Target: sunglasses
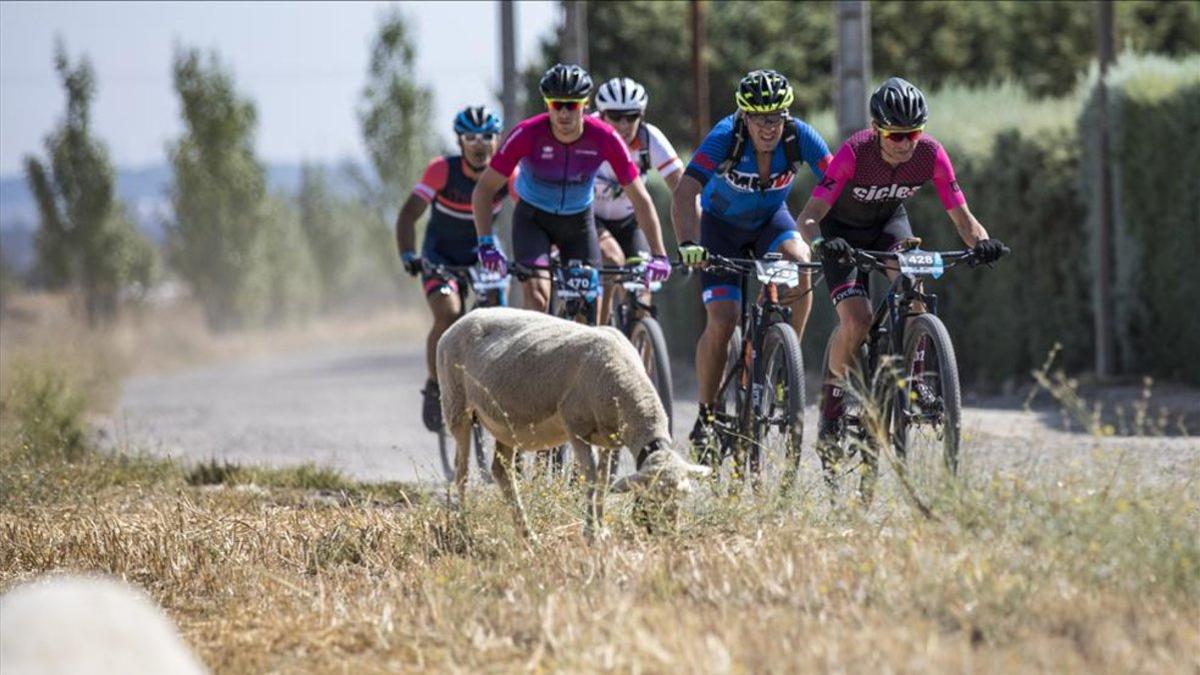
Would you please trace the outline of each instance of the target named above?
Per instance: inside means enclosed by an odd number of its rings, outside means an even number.
[[[460,136],[464,142],[490,142],[495,139],[496,134],[491,132],[486,132],[484,133],[466,133],[460,134]]]
[[[582,107],[585,103],[585,99],[545,99],[547,106],[555,111],[564,110],[569,110],[573,111]]]
[[[923,127],[919,127],[914,129],[900,130],[892,130],[879,128],[879,132],[882,137],[897,143],[907,140],[915,141],[923,134]]]
[[[606,112],[604,114],[605,118],[613,122],[623,121],[630,122],[636,121],[643,116],[640,112]]]
[[[771,114],[748,114],[747,117],[752,120],[761,125],[770,127],[779,125],[783,123],[787,116],[781,113],[775,113]]]

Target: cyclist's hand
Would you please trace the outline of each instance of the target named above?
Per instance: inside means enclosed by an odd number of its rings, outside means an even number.
[[[655,282],[664,282],[670,277],[671,271],[671,266],[667,257],[662,255],[657,255],[652,257],[651,261],[645,266],[645,280],[648,285]]]
[[[684,241],[679,244],[678,251],[681,262],[685,265],[691,267],[696,267],[706,263],[708,256],[708,252],[705,247],[691,241]]]
[[[1000,241],[996,239],[985,239],[977,242],[972,251],[974,259],[978,263],[988,264],[996,261],[1003,256],[1009,253],[1009,249]]]
[[[401,255],[402,264],[405,271],[411,275],[416,277],[422,270],[421,259],[414,251],[403,251]]]
[[[490,236],[479,237],[478,255],[480,262],[484,268],[491,272],[503,275],[507,274],[507,260],[503,253],[496,247],[494,237]]]
[[[814,240],[812,248],[817,257],[822,261],[846,263],[851,259],[854,249],[846,240],[840,237],[834,237],[829,239],[819,238]]]

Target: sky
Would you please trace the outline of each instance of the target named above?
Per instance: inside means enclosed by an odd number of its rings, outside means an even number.
[[[87,54],[95,69],[98,87],[93,107],[93,126],[119,168],[145,167],[165,162],[165,145],[183,132],[170,72],[174,43],[216,50],[233,73],[237,92],[254,100],[258,111],[257,146],[261,160],[274,163],[325,162],[365,158],[354,113],[365,81],[370,45],[380,18],[391,3],[402,7],[415,31],[419,78],[434,90],[436,130],[450,143],[450,125],[454,112],[469,104],[500,105],[494,96],[499,80],[499,10],[496,2],[228,2],[148,3],[106,2],[0,2],[0,176],[20,173],[24,154],[45,152],[43,141],[65,111],[65,94],[53,66],[54,36],[62,35],[72,62]],[[556,2],[519,2],[516,9],[518,65],[522,66],[536,54],[538,39],[554,30],[560,14]]]

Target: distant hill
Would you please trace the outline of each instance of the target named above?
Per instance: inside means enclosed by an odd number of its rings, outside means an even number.
[[[23,174],[0,176],[0,256],[19,273],[24,273],[32,266],[34,258],[33,235],[38,226],[37,206]],[[141,168],[117,169],[117,195],[131,210],[141,230],[154,241],[161,243],[165,238],[163,224],[169,215],[169,189],[172,172],[167,164]],[[301,173],[301,164],[269,164],[265,167],[269,191],[293,195],[298,191]],[[350,196],[353,192],[353,185],[343,170],[346,164],[324,166],[335,193]]]

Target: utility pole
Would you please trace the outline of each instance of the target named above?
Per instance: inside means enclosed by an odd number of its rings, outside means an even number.
[[[586,5],[584,0],[562,0],[561,5],[563,9],[562,40],[561,38],[562,52],[560,56],[563,62],[577,64],[587,69],[588,65]]]
[[[693,107],[693,123],[694,147],[698,148],[710,127],[709,112],[710,108],[708,80],[708,70],[706,48],[706,8],[704,0],[689,0],[692,45]]]
[[[1097,91],[1099,117],[1096,155],[1098,178],[1097,202],[1098,226],[1096,245],[1097,278],[1093,290],[1094,341],[1095,345],[1095,368],[1098,379],[1109,377],[1114,373],[1112,273],[1113,186],[1110,159],[1111,150],[1109,132],[1108,95],[1105,79],[1109,66],[1115,61],[1113,3],[1102,0],[1095,3],[1099,72]]]
[[[836,108],[839,138],[835,142],[835,146],[856,131],[867,126],[867,100],[868,82],[871,76],[869,4],[862,0],[839,0],[836,4],[836,23],[837,47],[835,51],[834,72],[837,85],[835,104]]]
[[[516,3],[511,0],[501,0],[499,4],[501,37],[501,100],[505,124],[510,127],[515,124],[519,117],[519,112],[517,108],[517,94],[518,84],[515,43],[515,28],[516,20],[515,15]]]

